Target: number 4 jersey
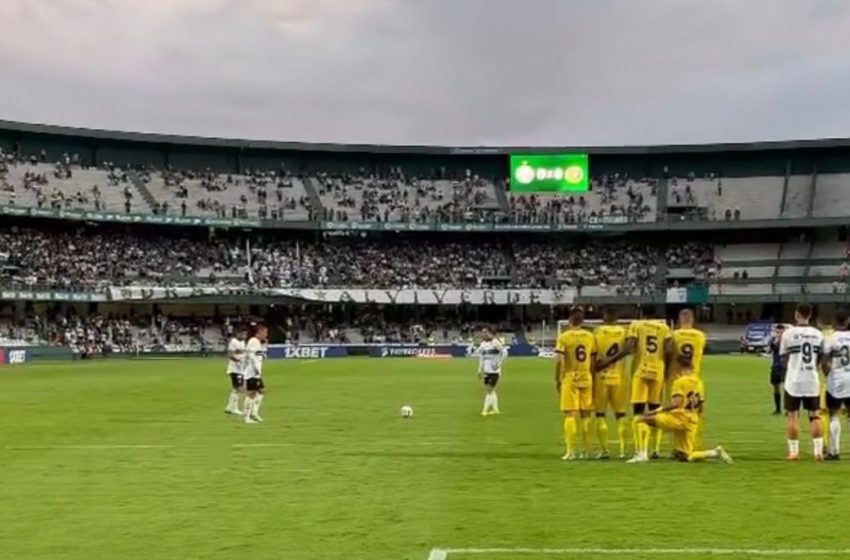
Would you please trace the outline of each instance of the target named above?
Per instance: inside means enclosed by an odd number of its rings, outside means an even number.
[[[794,326],[785,330],[782,337],[780,347],[780,354],[788,358],[785,382],[785,389],[788,394],[794,397],[818,397],[820,392],[820,386],[818,369],[819,359],[824,349],[824,339],[822,333],[817,329],[811,326]]]
[[[834,331],[825,338],[824,350],[830,361],[830,372],[827,378],[827,390],[835,399],[850,399],[850,331]]]

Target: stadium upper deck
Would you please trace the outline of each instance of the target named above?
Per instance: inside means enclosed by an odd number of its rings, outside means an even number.
[[[795,220],[794,225],[822,225],[824,217],[837,223],[850,213],[850,198],[843,195],[850,185],[850,141],[840,140],[630,148],[590,148],[592,189],[583,196],[510,196],[506,190],[508,148],[461,148],[325,145],[214,139],[100,131],[0,122],[0,146],[4,162],[0,177],[0,207],[8,214],[73,217],[101,220],[227,225],[285,227],[314,227],[368,229],[378,223],[389,229],[486,229],[497,223],[500,230],[575,229],[583,224],[620,229],[627,225],[658,229],[673,223],[699,229],[727,226],[728,221],[741,222],[741,227],[782,225],[781,220]],[[533,149],[541,153],[581,148]]]

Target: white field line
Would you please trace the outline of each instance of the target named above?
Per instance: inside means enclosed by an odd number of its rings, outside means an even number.
[[[169,444],[122,444],[56,444],[34,445],[13,445],[0,448],[7,451],[30,451],[93,450],[174,449],[172,448],[189,449],[200,447],[215,447],[215,445],[204,446]],[[330,442],[234,442],[224,446],[240,449],[261,448],[319,447],[337,444]],[[407,441],[394,443],[392,447],[428,447],[451,446],[463,441],[460,440],[409,440]],[[726,445],[751,444],[764,444],[765,440],[739,440],[729,439],[721,442]],[[505,447],[509,446],[522,447],[522,442],[514,443],[506,441],[492,441],[487,445]],[[553,457],[559,456],[559,449],[556,443],[553,447]],[[610,444],[617,444],[617,440],[611,440]]]
[[[629,555],[633,554],[656,555],[710,555],[727,556],[731,555],[770,556],[838,556],[850,554],[850,549],[789,549],[725,548],[597,548],[590,547],[577,548],[460,548],[432,549],[427,560],[451,560],[451,555],[455,554],[476,555],[496,555],[505,554],[528,555],[552,555],[557,556],[594,554],[599,555]]]

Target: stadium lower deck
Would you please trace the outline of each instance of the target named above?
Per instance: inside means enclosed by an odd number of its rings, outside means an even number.
[[[766,359],[749,356],[707,356],[707,444],[723,443],[735,457],[736,464],[683,464],[665,460],[630,466],[618,460],[562,462],[561,426],[549,359],[510,359],[500,389],[502,416],[480,417],[481,392],[473,360],[359,359],[269,361],[263,424],[247,426],[222,413],[228,387],[222,359],[103,360],[87,362],[40,362],[4,368],[0,377],[0,478],[3,482],[0,533],[4,558],[35,560],[58,558],[303,559],[482,560],[710,557],[743,558],[838,557],[850,547],[842,512],[850,496],[847,484],[849,461],[815,464],[805,432],[801,443],[804,461],[786,464],[783,419],[773,415]],[[413,420],[402,420],[397,412],[404,403],[415,409]]]

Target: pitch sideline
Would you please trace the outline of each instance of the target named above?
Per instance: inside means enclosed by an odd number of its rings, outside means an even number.
[[[451,554],[481,555],[496,556],[502,554],[514,554],[548,556],[585,555],[583,554],[614,555],[645,554],[650,555],[692,555],[696,554],[724,556],[735,555],[763,556],[767,557],[800,556],[837,556],[850,554],[850,548],[844,549],[759,549],[737,548],[597,548],[590,547],[578,548],[532,548],[518,547],[516,548],[435,548],[430,551],[427,560],[451,560]]]

